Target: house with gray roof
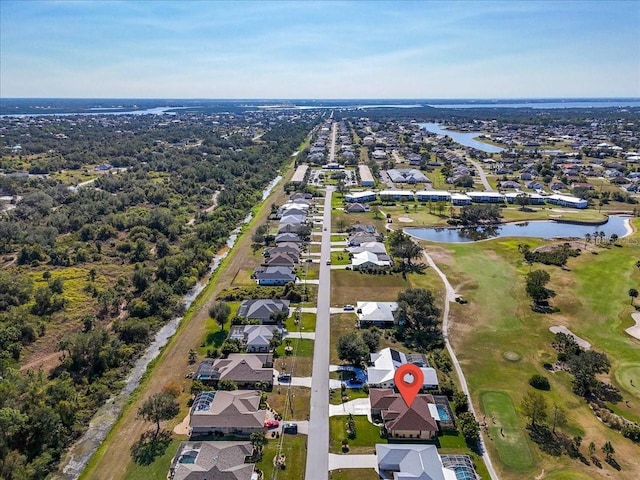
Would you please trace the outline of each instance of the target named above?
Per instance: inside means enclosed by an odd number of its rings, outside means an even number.
[[[290,301],[288,300],[270,299],[256,299],[252,300],[244,300],[238,309],[237,316],[246,318],[250,320],[258,320],[264,324],[272,324],[276,323],[274,319],[276,314],[284,314],[289,315],[289,309]]]
[[[195,399],[190,409],[189,424],[192,436],[221,434],[226,435],[250,436],[251,433],[265,431],[266,410],[260,410],[261,392],[256,390],[249,391],[245,390],[224,391],[220,390],[217,391],[202,391]]]
[[[445,466],[443,460],[439,454],[435,445],[389,444],[376,444],[376,453],[380,479],[388,480],[457,480],[456,471],[452,468]],[[475,473],[471,466],[471,475],[467,478],[475,478]]]
[[[254,270],[255,277],[258,284],[263,286],[265,285],[282,286],[287,284],[296,280],[296,276],[291,267],[277,266],[268,266],[266,267],[259,267]]]
[[[358,327],[365,328],[372,326],[376,326],[386,328],[393,327],[396,321],[395,318],[395,313],[398,309],[398,305],[397,302],[357,302],[356,311],[358,318]]]
[[[173,459],[169,472],[168,480],[202,480],[206,479],[235,480],[250,480],[254,479],[255,464],[250,462],[254,449],[250,442],[208,441],[198,442],[188,441],[180,444],[176,455]]]
[[[247,353],[257,353],[270,352],[272,349],[272,339],[277,336],[282,336],[282,329],[275,325],[233,325],[230,330],[229,338],[232,340],[238,340],[246,349]]]
[[[303,242],[302,238],[298,235],[294,233],[279,233],[275,238],[275,243],[278,244],[282,243],[282,242],[301,243]]]
[[[204,384],[216,387],[220,381],[226,380],[235,382],[239,388],[256,388],[256,384],[265,384],[272,387],[274,374],[273,365],[273,358],[272,354],[268,353],[257,354],[257,353],[245,354],[229,354],[227,358],[207,359],[201,362],[195,374],[194,378]]]

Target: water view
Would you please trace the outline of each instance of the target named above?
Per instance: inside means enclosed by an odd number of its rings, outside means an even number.
[[[405,232],[423,240],[445,243],[460,243],[471,242],[499,237],[525,237],[549,239],[554,238],[584,238],[586,234],[594,235],[602,231],[607,239],[613,234],[623,237],[627,232],[626,221],[630,218],[626,216],[611,216],[605,225],[581,225],[566,223],[561,223],[553,220],[524,222],[477,227],[429,228],[404,228]]]
[[[481,132],[460,132],[442,128],[442,125],[438,123],[419,123],[418,125],[429,132],[450,137],[456,142],[462,145],[470,147],[489,153],[498,153],[504,150],[503,148],[497,147],[474,139],[483,133]]]
[[[543,109],[558,109],[581,108],[611,108],[634,107],[640,107],[640,100],[636,99],[593,100],[579,100],[573,101],[569,99],[567,100],[539,101],[523,101],[511,102],[497,101],[493,102],[481,101],[476,102],[472,101],[467,101],[463,103],[437,104],[438,103],[429,104],[429,106],[436,108],[470,109],[475,108],[520,108]]]

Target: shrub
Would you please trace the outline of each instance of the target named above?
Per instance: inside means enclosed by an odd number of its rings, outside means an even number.
[[[541,375],[535,374],[529,380],[529,384],[533,387],[539,390],[550,390],[550,386],[549,382],[547,378]]]

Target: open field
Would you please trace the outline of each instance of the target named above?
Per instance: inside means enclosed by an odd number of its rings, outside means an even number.
[[[533,249],[544,242],[533,239],[498,239],[472,244],[429,245],[429,250],[458,293],[470,302],[466,305],[452,304],[450,336],[466,375],[474,404],[479,407],[480,415],[487,414],[491,437],[501,434],[492,429],[489,408],[481,397],[481,392],[498,390],[509,397],[517,413],[523,395],[529,390],[528,378],[536,372],[550,379],[551,391],[543,393],[551,406],[558,405],[566,410],[569,424],[562,430],[569,436],[579,435],[583,437],[583,454],[591,440],[599,447],[609,439],[616,449],[615,457],[623,469],[619,473],[603,462],[603,470],[566,457],[556,457],[545,454],[528,437],[523,416],[517,420],[532,456],[530,468],[521,460],[515,466],[494,461],[501,477],[506,479],[535,478],[542,469],[553,478],[571,478],[565,475],[584,475],[598,478],[615,473],[616,478],[636,478],[637,466],[630,460],[637,446],[600,422],[582,399],[571,393],[571,377],[566,373],[548,373],[542,366],[543,362],[554,362],[556,354],[550,344],[553,336],[547,329],[553,325],[565,325],[579,336],[591,342],[595,349],[605,351],[612,365],[610,378],[630,403],[620,402],[615,406],[631,418],[637,417],[640,407],[638,393],[625,381],[627,368],[634,372],[639,365],[638,342],[624,333],[632,308],[628,302],[627,289],[638,283],[639,274],[634,266],[640,252],[637,246],[611,247],[606,248],[591,246],[577,258],[570,259],[566,270],[536,264],[533,268],[547,270],[551,276],[549,287],[558,292],[551,302],[560,312],[547,315],[532,312],[525,292],[524,277],[529,270],[518,251],[518,244],[527,242]],[[500,442],[486,440],[493,458],[500,459]],[[509,362],[502,354],[509,351],[517,353],[521,359]],[[505,414],[496,413],[496,420]]]
[[[171,461],[176,453],[181,442],[187,440],[187,437],[178,438],[174,437],[167,446],[162,455],[155,457],[151,463],[147,465],[143,465],[131,462],[128,467],[125,476],[126,480],[153,480],[165,478],[171,465]]]

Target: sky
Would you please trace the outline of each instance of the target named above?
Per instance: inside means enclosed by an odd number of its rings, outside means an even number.
[[[194,1],[0,0],[0,97],[139,98],[401,98],[405,99],[474,98],[608,97],[640,97],[640,1],[591,0],[481,1],[239,1]]]

